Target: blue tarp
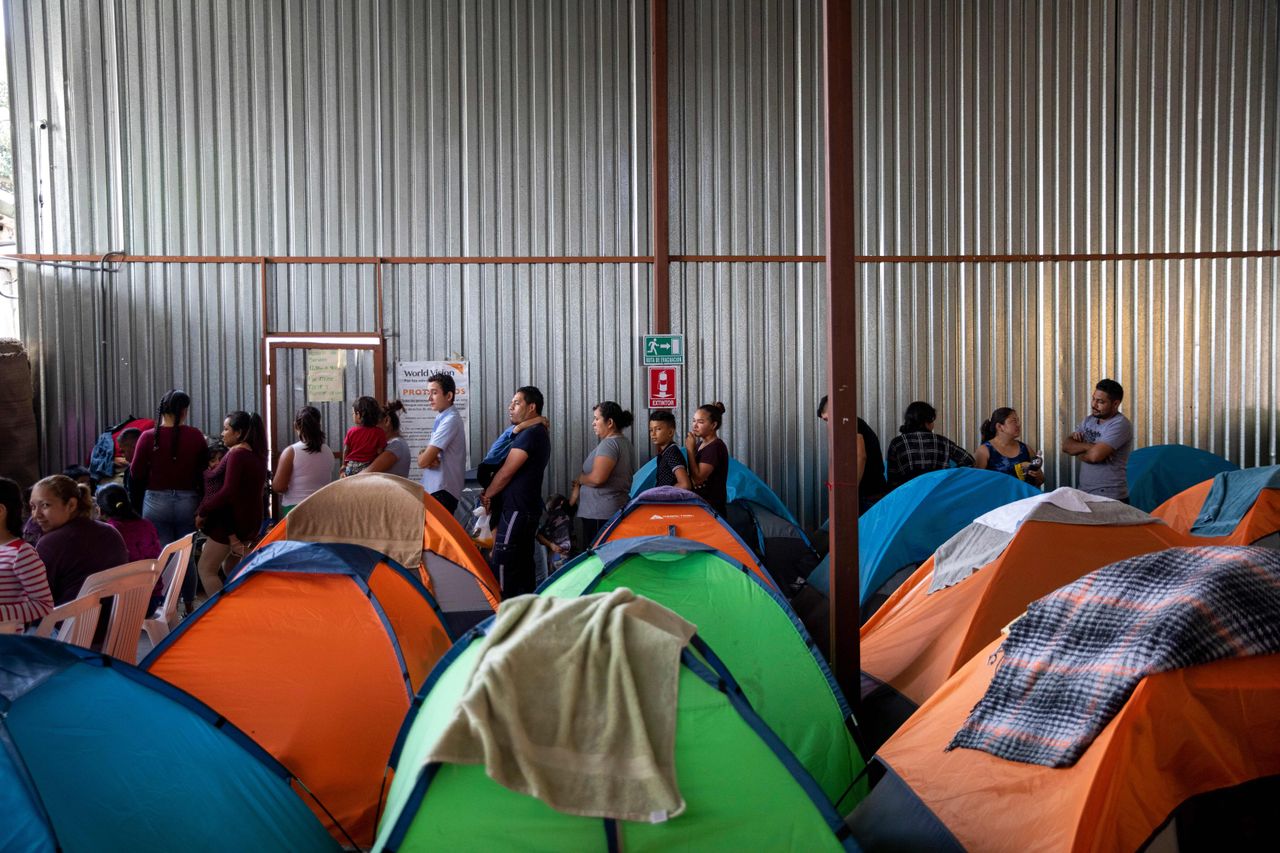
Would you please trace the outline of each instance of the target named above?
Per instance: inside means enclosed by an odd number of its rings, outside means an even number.
[[[890,492],[859,519],[860,603],[865,605],[871,595],[904,566],[925,561],[944,542],[979,516],[1000,506],[1039,494],[1038,489],[1010,475],[966,467],[935,471],[917,477]],[[825,593],[829,592],[829,565],[825,558],[808,579],[811,584]]]
[[[1164,444],[1134,450],[1127,463],[1127,478],[1131,505],[1144,511],[1151,512],[1170,498],[1193,486],[1224,472],[1239,470],[1235,464],[1215,454],[1189,446],[1177,444]]]
[[[286,770],[239,731],[185,693],[129,665],[52,641],[26,637],[0,637],[0,751],[8,760],[0,760],[0,849],[48,849],[53,836],[63,850],[337,850],[336,844],[303,801],[291,790]]]
[[[1269,466],[1222,473],[1215,476],[1213,484],[1191,529],[1193,535],[1209,537],[1230,535],[1253,506],[1263,489],[1280,489],[1280,466]]]
[[[750,501],[759,505],[786,520],[799,530],[800,526],[793,515],[772,490],[749,468],[731,457],[726,488],[729,503],[741,500]],[[633,498],[656,485],[656,458],[649,460],[634,476],[629,496]]]

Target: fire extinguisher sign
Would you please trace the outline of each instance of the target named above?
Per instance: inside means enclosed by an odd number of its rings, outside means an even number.
[[[678,381],[678,368],[670,366],[651,366],[647,368],[649,396],[648,406],[651,410],[658,409],[672,409],[676,408]]]

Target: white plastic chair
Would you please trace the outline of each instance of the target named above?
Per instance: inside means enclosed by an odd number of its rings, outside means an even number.
[[[163,582],[163,600],[154,613],[144,620],[143,627],[153,648],[169,634],[177,622],[177,609],[185,576],[189,570],[194,541],[194,534],[189,534],[166,546],[155,561],[155,567]]]
[[[84,648],[90,647],[98,624],[102,601],[98,595],[85,597],[81,597],[57,606],[42,619],[36,630],[36,636],[53,638],[55,627],[60,626],[56,639],[68,644]]]
[[[143,560],[129,563],[93,574],[86,578],[76,599],[56,608],[42,620],[37,630],[39,636],[51,637],[55,623],[64,622],[58,640],[89,648],[97,627],[102,601],[112,599],[111,613],[103,649],[104,653],[130,663],[136,663],[138,639],[156,577],[154,560]]]

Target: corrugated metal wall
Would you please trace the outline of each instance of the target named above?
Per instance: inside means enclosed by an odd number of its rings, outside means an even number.
[[[7,5],[22,251],[283,255],[643,255],[649,251],[647,3],[562,0],[207,3],[34,2]],[[1275,247],[1280,208],[1280,13],[1273,2],[883,2],[861,2],[856,13],[859,252],[892,254],[1176,251]],[[1188,441],[1251,465],[1277,461],[1279,274],[1275,260],[1195,262],[866,265],[860,281],[863,409],[887,442],[906,403],[924,397],[940,407],[943,432],[973,445],[979,420],[999,403],[1019,406],[1032,442],[1052,448],[1082,412],[1093,380],[1108,373],[1125,383],[1141,443]],[[820,2],[673,0],[669,4],[671,251],[676,254],[819,254],[823,251]],[[589,448],[588,405],[607,395],[637,408],[643,402],[633,340],[649,323],[649,270],[643,265],[386,265],[382,284],[389,360],[466,355],[477,373],[473,452],[498,430],[509,391],[526,380],[544,385],[557,426],[558,484]],[[824,435],[811,410],[825,387],[825,284],[819,264],[673,264],[672,320],[692,348],[681,417],[697,402],[723,399],[730,446],[810,522],[823,515]],[[131,266],[111,280],[110,416],[148,409],[167,384],[192,386],[208,427],[222,410],[259,400],[257,267]],[[47,468],[84,453],[97,426],[94,274],[28,267],[22,277],[27,336],[37,355]],[[275,331],[370,330],[377,320],[372,267],[351,264],[272,267],[267,306]],[[1055,482],[1072,476],[1058,460]]]
[[[569,0],[323,2],[209,3],[182,0],[167,4],[34,2],[8,5],[22,252],[97,252],[123,248],[132,254],[349,256],[636,255],[649,251],[647,8],[643,3]],[[562,487],[589,446],[590,404],[611,397],[636,410],[643,403],[633,341],[648,324],[649,270],[644,265],[387,266],[382,281],[389,361],[467,356],[476,372],[472,448],[478,454],[502,427],[510,392],[531,381],[546,390],[558,448],[551,481]],[[127,266],[108,281],[109,370],[99,367],[97,274],[28,267],[23,272],[25,332],[37,358],[46,470],[85,455],[103,420],[152,409],[159,394],[176,383],[192,391],[197,425],[214,432],[222,411],[260,407],[260,297],[257,265]],[[374,267],[360,264],[288,264],[269,267],[267,303],[272,331],[370,331],[378,325]],[[109,412],[97,413],[99,375],[108,377]]]

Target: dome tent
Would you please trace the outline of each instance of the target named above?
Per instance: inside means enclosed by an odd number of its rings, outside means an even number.
[[[805,579],[819,562],[819,556],[793,515],[772,490],[747,466],[735,459],[731,459],[726,483],[727,505],[724,519],[753,550],[779,588],[790,596],[794,587],[802,586]],[[631,496],[635,498],[656,485],[656,460],[651,459],[633,477]]]
[[[777,590],[777,585],[754,551],[747,545],[730,524],[699,496],[686,490],[670,487],[655,487],[639,493],[602,528],[593,547],[619,539],[667,535],[702,543],[718,549],[749,568],[771,587]]]
[[[863,792],[853,782],[864,765],[848,726],[852,713],[821,655],[785,600],[737,561],[708,545],[663,537],[614,540],[578,557],[545,583],[538,594],[565,597],[605,592],[624,587],[655,601],[698,626],[699,634],[709,643],[734,674],[754,709],[819,783],[827,797],[847,812]]]
[[[495,849],[510,847],[515,839],[524,850],[588,850],[751,849],[853,850],[845,823],[809,775],[754,711],[726,666],[696,634],[680,658],[675,741],[675,771],[687,809],[664,822],[653,823],[580,816],[556,811],[539,799],[507,789],[490,778],[482,765],[425,762],[458,704],[485,651],[484,637],[494,620],[487,620],[458,642],[420,695],[392,755],[393,778],[374,850]]]
[[[859,518],[859,599],[864,613],[868,616],[885,597],[948,539],[985,512],[1040,493],[1035,487],[1007,474],[965,467],[931,472],[912,479],[885,496]],[[810,583],[828,595],[829,575],[828,563],[825,559],[810,576]]]
[[[294,793],[289,772],[232,724],[182,691],[130,665],[84,649],[34,637],[0,636],[0,815],[0,850],[171,850],[280,849],[325,851],[339,849],[305,803],[306,792]]]
[[[1126,469],[1130,505],[1150,513],[1166,501],[1187,489],[1226,471],[1239,470],[1237,465],[1213,453],[1182,444],[1164,444],[1139,448],[1130,454]]]
[[[457,520],[413,482],[391,474],[375,473],[343,478],[327,485],[298,504],[289,515],[269,531],[258,548],[279,541],[334,543],[345,542],[365,546],[388,556],[401,565],[416,570],[442,610],[455,636],[492,614],[500,599],[499,585],[480,552]]]
[[[1182,544],[1179,536],[1153,517],[1118,502],[1088,495],[1068,488],[1010,504],[981,516],[950,540],[912,574],[860,629],[864,708],[862,718],[872,744],[878,744],[947,679],[1039,597],[1108,563]]]
[[[413,695],[451,644],[451,637],[434,602],[415,574],[378,553],[358,545],[277,542],[249,555],[232,581],[157,646],[142,666],[201,699],[248,733],[301,780],[329,809],[323,817],[334,838],[364,846],[371,842],[386,760]]]
[[[1176,495],[1154,510],[1152,514],[1186,537],[1186,545],[1224,544],[1229,545],[1259,545],[1280,549],[1280,465],[1223,472]]]

